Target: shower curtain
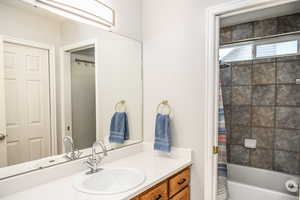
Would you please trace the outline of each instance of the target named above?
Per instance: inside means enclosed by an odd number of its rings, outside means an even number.
[[[219,90],[219,106],[218,113],[219,111],[218,132],[218,148],[219,146],[218,160],[217,173],[218,171],[217,188],[217,200],[226,200],[228,199],[227,180],[227,161],[226,140],[226,135],[225,118],[224,111],[222,93],[222,89],[220,85]]]

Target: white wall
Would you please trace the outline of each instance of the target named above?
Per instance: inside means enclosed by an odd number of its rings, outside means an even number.
[[[204,97],[204,71],[205,23],[205,8],[230,0],[143,0],[142,5],[143,48],[144,68],[144,137],[146,141],[153,142],[155,109],[158,103],[163,99],[168,99],[173,110],[172,123],[172,134],[174,146],[190,148],[194,150],[193,158],[191,199],[196,200],[203,199],[204,163],[203,165],[204,151],[203,145],[204,135],[203,133],[204,129],[204,107],[203,103]]]
[[[141,7],[142,1],[140,0],[100,0],[104,3],[105,3],[114,9],[116,14],[116,25],[112,30],[112,31],[141,41],[142,37],[142,33],[141,22],[142,22],[141,15]]]
[[[114,34],[106,34],[106,36],[102,35],[100,38],[100,67],[99,78],[100,92],[99,106],[100,104],[99,113],[101,123],[100,128],[101,134],[106,135],[106,142],[108,143],[109,130],[111,118],[115,112],[114,107],[117,102],[121,100],[126,100],[126,110],[128,118],[129,134],[129,141],[134,142],[142,140],[142,65],[142,46],[139,42]],[[112,144],[113,147],[118,147],[121,145]]]
[[[62,32],[62,42],[64,45],[78,42],[90,39],[97,39],[99,42],[100,50],[95,57],[98,57],[100,62],[99,70],[97,74],[99,91],[100,91],[97,111],[99,114],[99,132],[97,133],[101,138],[105,137],[105,142],[108,142],[108,137],[111,117],[115,111],[114,107],[117,102],[121,100],[126,100],[126,109],[128,116],[130,142],[136,141],[140,141],[142,136],[142,82],[141,78],[142,54],[142,46],[140,42],[112,33],[93,27],[74,22],[70,23],[64,23],[61,28]],[[117,145],[111,144],[115,147]]]
[[[50,20],[48,18],[40,16],[15,8],[7,6],[0,4],[0,26],[1,28],[0,33],[5,35],[15,37],[21,39],[44,43],[48,44],[53,45],[59,44],[60,40],[60,25],[58,21]]]
[[[136,40],[141,41],[142,39],[141,15],[141,0],[101,0],[105,3],[114,9],[116,14],[116,25],[110,29],[110,31],[129,37]],[[86,38],[90,38],[99,35],[99,33],[107,32],[100,28],[95,27],[83,24],[70,22],[62,23],[62,44],[67,44],[74,41]]]

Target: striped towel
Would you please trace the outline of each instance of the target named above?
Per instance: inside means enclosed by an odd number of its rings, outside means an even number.
[[[226,134],[225,119],[223,103],[221,86],[219,89],[219,107],[218,136],[218,144],[219,148],[218,161],[218,174],[217,195],[217,200],[226,200],[228,199],[227,180],[227,161],[226,140]]]

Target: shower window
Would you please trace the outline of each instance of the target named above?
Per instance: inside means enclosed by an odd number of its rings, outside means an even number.
[[[291,55],[296,55],[300,54],[300,36],[292,36],[294,37],[288,36],[290,37],[281,37],[269,39],[259,40],[249,42],[239,43],[232,44],[224,46],[219,49],[219,60],[223,62],[229,62],[240,61],[251,60],[261,58],[275,57]]]
[[[237,45],[221,48],[219,52],[220,60],[222,60],[224,62],[240,61],[245,60],[249,60],[253,59],[253,46],[252,42],[251,44],[246,43],[248,44]]]
[[[287,55],[297,54],[298,52],[298,40],[293,40],[289,41],[281,42],[276,42],[268,44],[258,45],[256,47],[256,56],[257,58],[266,57],[276,56]]]

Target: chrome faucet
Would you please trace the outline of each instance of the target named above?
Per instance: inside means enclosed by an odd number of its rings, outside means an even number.
[[[90,171],[89,171],[85,174],[92,174],[97,172],[101,170],[101,168],[98,168],[98,166],[101,162],[104,157],[107,156],[107,150],[103,142],[99,140],[95,142],[94,143],[92,147],[92,156],[85,162],[88,167],[89,169],[90,167]],[[103,152],[103,157],[100,156],[100,154],[101,152],[96,153],[96,147],[99,146],[100,146]]]
[[[77,148],[76,150],[74,142],[72,138],[73,137],[67,136],[65,136],[63,142],[64,140],[64,144],[66,153],[65,157],[70,160],[74,160],[79,159],[82,153],[83,152],[80,152]],[[71,151],[68,151],[68,145],[70,149],[71,147]]]

